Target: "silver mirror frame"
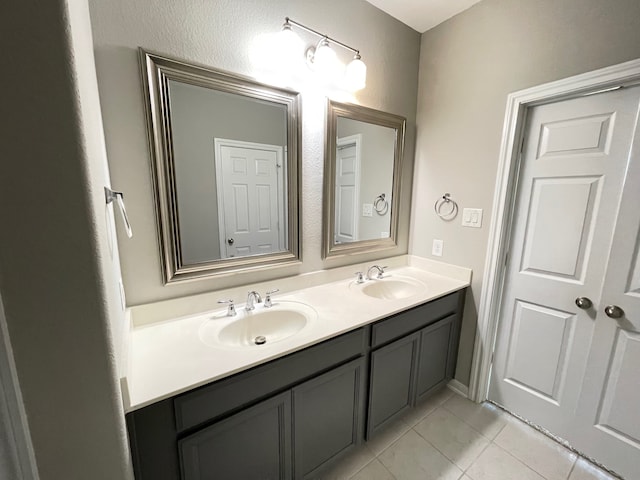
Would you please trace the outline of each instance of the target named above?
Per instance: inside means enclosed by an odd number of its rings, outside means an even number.
[[[323,242],[322,253],[323,258],[334,257],[390,249],[398,246],[398,235],[399,213],[401,194],[401,181],[405,139],[406,121],[404,117],[358,105],[348,104],[327,100],[324,178]],[[337,133],[338,121],[340,117],[351,119],[395,129],[396,133],[394,151],[394,160],[391,207],[390,232],[390,237],[382,239],[374,239],[338,244],[334,242],[335,232],[335,209],[336,205],[335,190]]]
[[[297,92],[262,84],[252,79],[227,72],[185,62],[138,48],[142,75],[154,184],[155,209],[165,285],[170,283],[211,277],[216,275],[269,268],[300,263],[301,259],[301,242],[299,196],[301,155],[300,100]],[[218,259],[196,264],[185,265],[182,260],[178,216],[169,96],[169,84],[171,80],[284,105],[287,110],[287,174],[288,202],[287,206],[288,224],[287,240],[288,250],[274,253],[236,258]]]

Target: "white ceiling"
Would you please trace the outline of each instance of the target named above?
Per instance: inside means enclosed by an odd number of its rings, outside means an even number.
[[[455,15],[469,8],[481,0],[365,0],[421,33],[432,28]]]

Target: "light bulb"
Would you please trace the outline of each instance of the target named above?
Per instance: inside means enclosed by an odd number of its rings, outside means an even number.
[[[367,68],[365,64],[361,59],[360,55],[356,54],[351,62],[346,66],[345,83],[347,88],[351,91],[355,91],[363,89],[366,85],[366,70]]]

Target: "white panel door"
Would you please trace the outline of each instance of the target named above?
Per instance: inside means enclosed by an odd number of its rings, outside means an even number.
[[[594,338],[587,365],[587,372],[576,416],[585,420],[576,436],[574,445],[629,479],[640,478],[640,140],[640,129],[636,129],[636,138],[629,165],[614,233],[613,242],[601,298],[598,304]]]
[[[337,141],[336,164],[336,184],[335,239],[335,243],[353,242],[358,240],[358,216],[360,171],[360,134],[348,137],[340,138]]]
[[[278,188],[279,162],[282,155],[278,148],[240,147],[222,144],[215,148],[219,153],[218,163],[221,167],[216,169],[218,177],[219,210],[221,230],[220,235],[222,258],[270,253],[281,250],[279,224]]]
[[[590,422],[586,416],[576,416],[577,409],[587,400],[581,390],[592,378],[592,365],[603,362],[606,371],[611,363],[606,354],[595,355],[594,351],[610,351],[615,339],[593,334],[600,329],[601,318],[611,320],[599,313],[605,275],[628,275],[628,264],[624,273],[608,273],[607,264],[622,191],[627,171],[637,120],[639,93],[637,87],[568,100],[532,108],[529,113],[510,242],[510,249],[488,398],[577,445],[577,440]],[[638,354],[631,340],[622,345],[616,361],[627,363]],[[619,401],[625,404],[640,398],[637,387],[634,396],[612,393],[611,402]],[[577,307],[574,301],[580,297],[590,298],[594,308],[583,310]],[[599,386],[595,384],[590,387],[602,394],[613,384],[601,378]],[[638,192],[635,188],[635,210],[639,209]],[[593,455],[597,460],[600,454],[596,450]],[[606,448],[616,449],[610,442]]]

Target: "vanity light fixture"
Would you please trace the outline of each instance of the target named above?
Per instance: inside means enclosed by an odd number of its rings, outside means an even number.
[[[366,84],[366,64],[361,60],[360,51],[291,19],[286,17],[282,29],[283,44],[292,45],[298,45],[302,42],[291,28],[295,26],[320,38],[315,47],[311,47],[306,50],[306,61],[309,68],[317,74],[324,82],[339,83],[343,87],[351,91],[362,90]],[[354,53],[352,61],[345,67],[339,60],[335,51],[331,48],[332,44],[338,45]],[[294,50],[286,46],[282,46],[290,51]]]

